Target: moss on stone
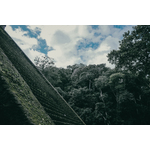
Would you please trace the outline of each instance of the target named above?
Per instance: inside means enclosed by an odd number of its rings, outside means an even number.
[[[7,57],[3,52],[1,48],[0,49],[0,78],[4,81],[3,86],[5,85],[7,88],[7,93],[9,93],[13,99],[14,101],[14,105],[19,105],[20,109],[20,113],[23,113],[29,121],[29,123],[37,125],[38,124],[48,124],[46,125],[54,124],[50,117],[48,116],[43,108],[31,91],[30,87],[28,86],[19,73],[11,63]],[[16,116],[12,116],[15,117],[15,118],[19,116],[19,114]],[[7,105],[11,104],[8,101]],[[3,114],[4,116],[6,115],[4,114]],[[11,109],[10,112],[12,111]],[[7,119],[6,117],[5,119]],[[1,93],[2,95],[2,92]],[[2,99],[1,100],[2,102]],[[2,103],[1,104],[2,106]],[[22,109],[22,112],[21,111]],[[2,123],[2,120],[1,121]]]

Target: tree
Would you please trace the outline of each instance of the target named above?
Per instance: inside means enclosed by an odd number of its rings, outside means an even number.
[[[107,83],[107,79],[108,80],[106,76],[99,76],[99,77],[95,79],[95,85],[96,87],[99,91],[99,97],[100,101],[97,103],[96,104],[96,108],[95,106],[96,112],[96,113],[99,112],[99,116],[102,117],[103,117],[105,125],[106,124],[110,124],[109,121],[109,117],[107,109],[107,104],[106,100],[108,95],[106,94],[108,93],[103,93],[103,90],[102,90]],[[103,107],[98,107],[98,106],[102,106]],[[99,108],[101,109],[98,109]]]
[[[142,78],[146,78],[146,79],[150,77],[150,26],[144,25],[133,26],[133,31],[131,32],[129,31],[124,33],[122,41],[119,41],[120,45],[119,50],[114,50],[109,53],[107,57],[109,62],[116,65],[116,68],[121,69],[128,70],[135,74],[139,75]]]
[[[54,66],[54,59],[49,57],[46,55],[45,56],[39,57],[37,55],[37,58],[36,56],[34,60],[35,64],[39,70],[43,71],[46,67],[53,66]]]
[[[121,72],[122,70],[125,77],[125,89],[121,91],[119,87],[118,89],[119,84],[117,83],[116,85],[110,84],[116,87],[113,88],[113,92],[117,92],[118,97],[117,99],[122,101],[122,108],[120,108],[124,115],[124,116],[128,116],[126,123],[129,122],[133,124],[148,124],[149,120],[148,118],[150,115],[150,110],[149,112],[150,104],[149,96],[150,94],[150,41],[150,26],[143,25],[140,25],[133,27],[133,31],[129,32],[129,31],[124,33],[123,38],[119,43],[120,43],[119,50],[114,50],[109,53],[107,57],[110,63],[115,64],[115,65],[117,72]],[[135,115],[130,115],[133,121],[129,120],[129,116],[127,114],[128,111],[128,114],[133,114]],[[113,76],[110,77],[115,81],[116,80],[112,78]],[[116,91],[118,91],[119,88],[119,92]],[[132,108],[129,107],[132,106]]]

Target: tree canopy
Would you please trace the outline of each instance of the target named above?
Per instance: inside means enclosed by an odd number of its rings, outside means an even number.
[[[116,65],[116,68],[121,69],[127,70],[132,72],[132,73],[140,75],[144,77],[149,77],[150,75],[150,26],[146,25],[139,25],[133,27],[133,31],[130,32],[130,31],[124,33],[123,35],[123,39],[120,41],[118,42],[120,43],[119,50],[115,50],[111,51],[108,55],[108,61],[111,63]]]
[[[120,42],[119,50],[112,50],[108,55],[108,59],[110,63],[115,64],[115,69],[108,68],[105,64],[92,65],[76,64],[68,66],[66,69],[62,68],[58,68],[53,65],[48,65],[44,65],[47,60],[48,59],[41,61],[41,66],[43,66],[42,72],[75,111],[83,120],[86,124],[93,125],[133,125],[150,124],[150,59],[150,26],[134,26],[132,32],[126,32],[123,34],[123,38]],[[40,69],[38,64],[37,67]]]

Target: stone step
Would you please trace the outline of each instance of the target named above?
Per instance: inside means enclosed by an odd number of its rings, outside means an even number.
[[[48,111],[45,107],[46,112],[49,114],[50,114],[51,118],[54,118],[56,121],[55,117],[59,117],[61,119],[68,121],[73,124],[79,124],[81,123],[77,121],[72,118],[71,118],[65,114],[55,112],[55,111],[49,109]]]

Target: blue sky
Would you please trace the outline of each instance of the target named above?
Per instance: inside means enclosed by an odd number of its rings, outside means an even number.
[[[107,55],[110,51],[114,49],[118,49],[119,42],[122,38],[123,33],[129,30],[133,30],[131,25],[74,25],[37,25],[13,25],[11,26],[6,26],[5,30],[15,41],[29,58],[34,62],[34,58],[37,56],[47,55],[55,60],[55,65],[58,67],[62,67],[66,68],[69,65],[77,64],[79,63],[83,63],[87,65],[92,64],[98,64],[105,63],[109,67],[113,67],[107,60]]]

